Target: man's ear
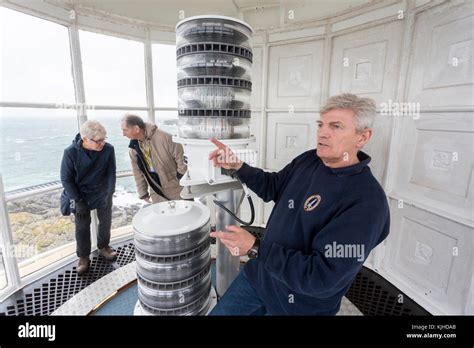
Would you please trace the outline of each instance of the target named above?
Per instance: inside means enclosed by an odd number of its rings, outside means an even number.
[[[359,149],[361,148],[371,139],[372,135],[372,129],[368,128],[359,133],[359,137],[356,145]]]

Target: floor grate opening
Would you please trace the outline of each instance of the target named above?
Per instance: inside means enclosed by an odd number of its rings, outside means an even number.
[[[91,256],[91,265],[89,270],[84,276],[79,276],[76,272],[76,261],[33,283],[6,299],[0,306],[0,316],[24,316],[49,315],[69,299],[86,287],[109,273],[135,260],[135,248],[132,242],[128,241],[123,244],[118,244],[112,245],[117,252],[117,259],[112,263],[108,262],[101,256],[97,255]]]

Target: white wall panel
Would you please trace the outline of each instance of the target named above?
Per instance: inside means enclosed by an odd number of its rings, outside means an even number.
[[[281,169],[295,157],[307,150],[315,148],[316,140],[316,114],[298,114],[268,113],[267,132],[268,136],[267,139],[266,168],[277,170]]]
[[[474,222],[473,200],[474,196],[474,176],[473,172],[474,162],[473,152],[474,146],[474,125],[472,113],[425,113],[417,120],[406,118],[402,120],[401,131],[403,139],[399,146],[399,164],[395,178],[394,189],[400,196],[409,198],[429,206],[435,211],[442,210],[454,216],[458,216]]]
[[[269,42],[282,41],[286,40],[299,39],[307,37],[312,37],[322,35],[324,35],[326,29],[324,25],[319,27],[314,27],[297,30],[291,31],[287,31],[289,30],[274,32],[269,34],[268,38]]]
[[[323,52],[324,44],[324,40],[318,40],[270,47],[269,54],[268,98],[267,106],[270,108],[281,108],[288,109],[291,104],[296,109],[314,109],[319,107],[319,101],[321,90]]]
[[[384,18],[397,18],[399,14],[399,11],[404,11],[406,10],[404,1],[388,6],[379,8],[360,15],[339,21],[332,24],[332,31],[334,32],[354,27],[368,23],[373,22],[380,20]]]
[[[474,18],[473,14],[474,8],[471,1],[467,1],[464,5],[457,5],[458,2],[448,7],[444,6],[425,11],[416,17],[415,35],[412,47],[413,51],[410,72],[408,101],[421,103],[422,109],[436,107],[465,107],[474,105],[474,65],[473,61],[474,51],[474,36],[473,32]]]
[[[393,22],[335,37],[333,40],[330,79],[330,96],[345,92],[349,92],[375,99],[378,104],[396,99],[396,91],[398,79],[400,49],[403,26],[402,20]],[[372,157],[371,168],[373,173],[380,183],[384,182],[387,163],[387,157],[393,121],[391,116],[377,115],[373,128],[373,137],[363,150]]]
[[[393,118],[390,116],[377,114],[372,128],[373,130],[372,137],[362,150],[368,154],[372,159],[369,165],[373,174],[381,185],[383,185],[386,176],[386,172],[388,161],[387,161],[391,136],[393,122]]]
[[[401,41],[403,25],[403,21],[397,21],[336,37],[333,40],[333,46],[331,62],[330,89],[330,96],[344,92],[351,92],[363,96],[373,98],[379,103],[385,102],[389,99],[395,100],[397,84]]]
[[[391,200],[391,232],[386,244],[386,256],[383,263],[383,272],[409,295],[413,295],[416,301],[430,309],[433,313],[456,314],[463,313],[469,300],[469,288],[473,271],[473,260],[472,247],[474,242],[472,229],[467,226],[441,217],[408,204],[399,205],[399,201]]]

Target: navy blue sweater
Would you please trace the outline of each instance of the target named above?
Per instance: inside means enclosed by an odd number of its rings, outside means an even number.
[[[389,232],[390,217],[386,195],[367,165],[371,158],[363,152],[358,153],[359,163],[344,168],[331,168],[324,165],[314,149],[301,154],[278,173],[270,173],[250,166],[244,163],[237,173],[240,179],[253,191],[266,202],[273,200],[275,205],[269,218],[261,244],[258,258],[249,261],[243,270],[270,314],[277,315],[332,315],[338,312],[342,298],[350,286],[371,250],[386,238]]]
[[[69,197],[76,201],[84,200],[88,205],[90,209],[95,209],[102,206],[106,203],[106,198],[115,191],[116,175],[116,164],[114,147],[107,142],[101,151],[94,151],[88,150],[82,147],[82,140],[79,133],[77,134],[71,145],[64,150],[61,166],[61,180],[64,188]]]

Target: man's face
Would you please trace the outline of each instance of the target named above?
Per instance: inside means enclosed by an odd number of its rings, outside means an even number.
[[[83,138],[83,143],[88,150],[94,151],[98,151],[98,152],[102,151],[104,147],[106,142],[106,138],[90,139],[86,137]]]
[[[139,129],[139,127],[138,126],[128,127],[126,122],[124,121],[121,122],[122,135],[132,140],[138,139]]]
[[[318,125],[317,155],[326,163],[338,166],[350,165],[352,163],[357,162],[357,152],[370,138],[371,130],[366,130],[363,132],[357,132],[354,115],[352,110],[344,109],[333,109],[321,115],[320,120],[317,121]]]

